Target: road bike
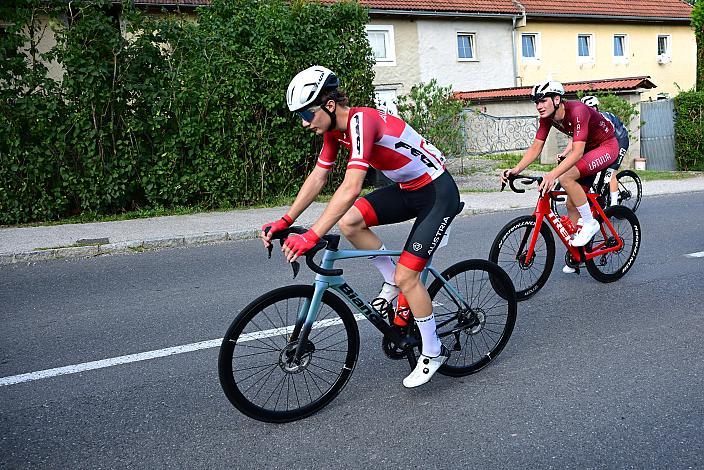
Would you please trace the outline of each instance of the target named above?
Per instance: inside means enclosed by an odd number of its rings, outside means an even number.
[[[641,230],[639,220],[630,208],[617,205],[603,209],[597,201],[599,194],[586,193],[595,218],[601,225],[600,230],[585,247],[574,247],[570,243],[574,231],[551,208],[551,200],[566,195],[565,191],[553,190],[539,195],[536,207],[532,215],[521,216],[509,222],[500,230],[492,244],[489,260],[497,264],[505,270],[514,283],[517,299],[524,300],[536,294],[546,283],[551,273],[555,257],[555,243],[551,228],[566,247],[565,263],[579,272],[580,265],[584,263],[590,275],[598,281],[606,283],[618,280],[630,270],[637,256],[641,241]],[[526,190],[514,187],[514,181],[518,180],[525,185],[542,182],[542,178],[523,175],[511,175],[508,179],[513,192],[522,193]]]
[[[306,264],[316,275],[314,285],[293,285],[279,288],[262,295],[243,309],[232,322],[221,344],[218,364],[220,381],[227,398],[239,411],[256,420],[282,423],[304,418],[323,408],[337,396],[349,380],[357,361],[360,340],[357,321],[366,318],[382,333],[382,351],[393,360],[406,359],[413,370],[422,346],[419,331],[412,320],[405,328],[393,324],[393,307],[386,312],[376,311],[363,296],[345,281],[342,269],[333,268],[337,260],[384,255],[399,256],[402,251],[338,250],[340,235],[327,234],[305,257]],[[430,273],[435,277],[428,289],[433,305],[438,337],[451,353],[450,359],[438,370],[441,374],[457,377],[474,373],[485,367],[503,350],[511,335],[516,320],[517,304],[513,285],[508,275],[495,264],[485,260],[472,259],[456,263],[441,273],[429,263],[422,272],[421,279],[425,284]],[[289,234],[306,232],[300,227],[292,227],[273,235],[282,242]],[[323,255],[319,265],[313,259],[319,250]],[[299,270],[298,262],[293,262],[294,278]]]
[[[637,173],[631,170],[624,170],[617,173],[616,177],[618,188],[618,199],[615,204],[627,207],[635,213],[640,205],[642,194],[642,183],[640,178]],[[611,174],[615,170],[607,169],[600,172],[589,190],[598,195],[597,200],[600,206],[604,208],[611,206],[610,185]],[[566,197],[556,197],[551,199],[551,207],[552,211],[560,216],[568,214],[564,204]],[[561,190],[559,183],[555,186],[555,190]]]

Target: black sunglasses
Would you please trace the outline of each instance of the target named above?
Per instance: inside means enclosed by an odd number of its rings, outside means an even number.
[[[309,123],[313,120],[315,114],[320,108],[320,106],[315,106],[310,108],[309,108],[299,111],[297,111],[297,114],[305,121]]]

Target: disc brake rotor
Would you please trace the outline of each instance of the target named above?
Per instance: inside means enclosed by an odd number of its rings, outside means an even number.
[[[285,372],[291,374],[296,374],[304,371],[310,365],[315,348],[311,341],[307,340],[300,361],[295,361],[294,358],[298,342],[299,341],[289,342],[280,353],[279,362],[279,367]]]

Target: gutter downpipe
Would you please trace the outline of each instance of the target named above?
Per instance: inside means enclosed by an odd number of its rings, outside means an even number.
[[[517,19],[521,18],[523,25],[525,25],[526,19],[526,11],[524,6],[518,0],[514,0],[514,5],[518,7],[521,12],[521,16],[512,15],[512,38],[513,60],[513,83],[514,87],[518,87],[518,67],[516,35],[517,23]]]
[[[512,56],[513,62],[513,86],[517,88],[517,59],[516,36],[516,21],[517,17],[513,15],[512,20],[512,46],[513,52]]]

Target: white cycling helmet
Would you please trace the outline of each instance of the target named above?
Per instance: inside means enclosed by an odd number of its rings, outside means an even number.
[[[564,90],[563,85],[559,82],[550,80],[538,84],[534,86],[531,92],[531,100],[537,103],[537,102],[541,100],[546,96],[553,96],[557,95],[562,96],[564,95]]]
[[[288,87],[286,95],[287,104],[290,111],[296,112],[315,105],[319,105],[319,98],[322,92],[336,89],[339,85],[339,79],[332,71],[325,67],[316,65],[308,68],[300,72],[293,78]]]
[[[588,106],[595,108],[597,108],[598,107],[600,103],[597,97],[589,95],[585,96],[581,99],[581,102]]]

